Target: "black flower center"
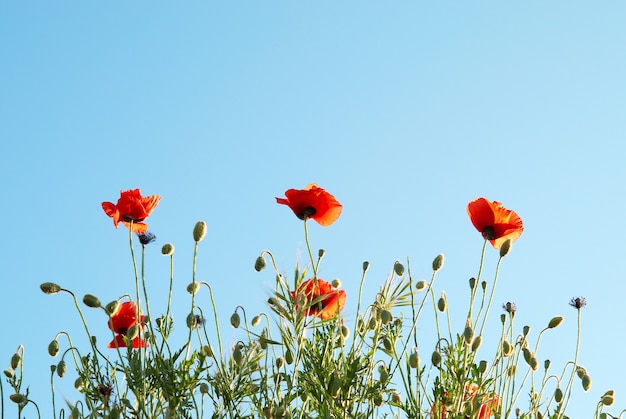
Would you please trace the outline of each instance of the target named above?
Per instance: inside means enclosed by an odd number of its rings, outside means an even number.
[[[298,218],[302,220],[306,220],[310,218],[316,214],[316,208],[315,208],[311,206],[307,206],[298,214],[297,215]]]
[[[484,239],[487,240],[495,240],[495,230],[493,226],[485,226],[483,229],[482,234]]]

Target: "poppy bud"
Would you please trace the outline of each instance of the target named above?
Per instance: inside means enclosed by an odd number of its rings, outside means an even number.
[[[348,327],[344,325],[342,325],[340,330],[341,336],[344,338],[342,339],[346,339],[349,337],[350,333],[350,331]]]
[[[383,402],[384,402],[382,392],[378,392],[380,393],[376,393],[373,398],[372,401],[376,407],[378,407],[382,406]]]
[[[22,404],[26,402],[27,400],[25,396],[19,393],[14,393],[9,396],[10,400],[17,404]]]
[[[586,374],[587,376],[586,370],[584,367],[580,366],[579,365],[576,369],[576,373],[579,378],[582,379]]]
[[[371,330],[373,330],[377,328],[378,327],[378,323],[377,319],[376,319],[372,317],[369,321],[368,324],[368,328]]]
[[[523,336],[527,336],[530,331],[530,327],[528,326],[524,326],[523,329]]]
[[[529,364],[531,359],[534,356],[531,351],[527,348],[523,348],[522,350],[523,352],[523,356],[525,361]]]
[[[198,323],[198,319],[196,315],[192,312],[193,313],[189,313],[186,319],[186,324],[188,328],[192,329],[197,327]]]
[[[162,255],[167,256],[171,256],[173,255],[175,250],[174,245],[170,243],[167,243],[163,245],[161,251]]]
[[[402,402],[401,396],[397,391],[393,391],[391,395],[391,399],[392,403],[399,404],[403,403]]]
[[[501,258],[506,256],[509,252],[511,248],[512,244],[512,240],[509,238],[503,242],[500,248],[500,256]]]
[[[193,232],[193,237],[195,242],[197,243],[201,242],[206,235],[207,231],[207,226],[205,222],[203,221],[198,221],[194,227]]]
[[[368,270],[369,266],[369,262],[368,261],[364,261],[366,262],[363,262],[362,268],[363,272],[366,272]]]
[[[294,357],[292,351],[289,349],[288,348],[285,354],[285,361],[286,361],[288,365],[291,365],[293,363],[294,359]]]
[[[21,356],[16,351],[11,358],[10,363],[12,369],[15,370],[18,368],[21,362]]]
[[[431,357],[431,361],[433,365],[433,366],[438,367],[441,361],[441,355],[438,351],[434,351]]]
[[[381,364],[378,368],[379,375],[379,379],[381,383],[386,383],[389,377],[389,373],[387,367],[383,364]]]
[[[531,368],[535,371],[538,369],[538,361],[536,357],[532,357],[530,360],[529,364]]]
[[[446,297],[444,291],[443,293],[442,291],[441,296],[437,303],[437,306],[440,312],[445,312],[446,310],[447,304]]]
[[[277,357],[275,362],[277,370],[279,370],[283,368],[285,364],[286,363],[285,358],[281,357]]]
[[[259,325],[261,321],[261,315],[257,315],[252,318],[251,323],[252,326],[255,327]]]
[[[589,375],[584,375],[582,379],[582,386],[584,390],[584,391],[588,391],[591,387],[592,383],[591,379]]]
[[[93,308],[97,308],[101,307],[101,304],[99,299],[95,296],[90,294],[87,294],[83,297],[83,301],[86,306]]]
[[[556,316],[551,319],[548,325],[548,328],[551,329],[555,328],[559,326],[563,320],[563,317],[561,316]]]
[[[209,387],[207,383],[203,382],[202,382],[199,387],[199,390],[201,394],[208,394],[209,390]]]
[[[13,378],[14,378],[15,375],[13,371],[9,369],[10,370],[4,370],[3,372],[6,377],[10,379]]]
[[[487,361],[483,360],[482,359],[479,363],[478,370],[481,374],[485,373],[486,369],[487,371],[487,365],[488,367]]]
[[[385,309],[380,312],[380,319],[383,325],[387,325],[388,324],[392,321],[393,317],[392,313],[389,311]]]
[[[54,357],[58,354],[59,350],[59,344],[57,340],[55,339],[51,341],[48,346],[48,352],[50,356]]]
[[[196,294],[200,289],[201,287],[201,283],[197,282],[191,282],[186,288],[187,292],[192,295]]]
[[[392,343],[390,339],[387,337],[386,336],[383,340],[383,345],[384,347],[387,351],[391,351],[392,347]]]
[[[442,268],[444,261],[444,255],[442,254],[440,254],[436,256],[432,263],[432,268],[434,272],[436,272]]]
[[[341,280],[340,280],[336,278],[332,280],[331,284],[333,288],[338,289],[342,286]]]
[[[472,352],[476,352],[480,347],[482,342],[482,338],[481,336],[477,336],[472,340],[471,347]]]
[[[409,356],[409,366],[412,368],[418,368],[419,364],[419,356],[417,350],[417,348],[413,348],[413,349],[410,355]]]
[[[139,335],[140,329],[139,325],[132,325],[128,330],[126,334],[126,337],[130,340],[132,340],[138,337]]]
[[[505,340],[502,343],[502,354],[505,358],[506,357],[510,356],[513,350],[513,348],[509,342]]]
[[[563,397],[563,391],[559,388],[557,387],[555,390],[554,394],[554,398],[557,403],[559,403],[562,401]]]
[[[235,312],[231,315],[230,320],[231,325],[235,328],[238,328],[240,325],[240,317],[238,313],[236,312]]]
[[[604,395],[601,399],[601,403],[605,406],[609,406],[613,405],[614,401],[614,397],[610,395]]]
[[[403,275],[405,270],[404,267],[401,262],[397,261],[394,264],[394,271],[398,277]]]
[[[416,289],[419,291],[423,290],[429,284],[426,281],[422,280],[416,283]]]
[[[80,377],[75,380],[74,385],[75,389],[80,392],[84,389],[85,385],[85,381]]]
[[[65,361],[61,360],[58,364],[56,368],[56,372],[59,377],[61,378],[65,375],[67,368]]]
[[[233,351],[233,359],[237,365],[241,365],[243,361],[243,354],[238,344]]]
[[[54,294],[58,293],[61,289],[62,288],[58,285],[54,283],[50,282],[45,282],[40,285],[40,289],[46,294]]]
[[[266,262],[263,256],[258,256],[256,260],[254,266],[254,268],[258,273],[266,267]]]
[[[463,337],[466,344],[468,345],[471,343],[474,336],[474,331],[472,327],[468,325],[469,326],[466,326],[463,333]]]

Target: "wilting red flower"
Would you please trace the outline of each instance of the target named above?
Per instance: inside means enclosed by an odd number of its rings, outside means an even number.
[[[290,189],[285,192],[286,198],[276,198],[277,203],[287,205],[295,214],[298,218],[305,221],[310,218],[314,220],[322,226],[329,226],[339,218],[342,210],[342,205],[329,193],[315,184],[309,184],[302,190]]]
[[[119,304],[118,306],[111,316],[108,322],[109,327],[116,335],[114,339],[108,344],[107,348],[126,347],[124,337],[130,328],[138,324],[137,319],[137,305],[133,302],[129,301]],[[145,347],[145,341],[138,336],[132,340],[133,348]],[[145,317],[144,315],[140,315],[140,327]]]
[[[521,219],[514,211],[507,209],[500,203],[496,201],[491,202],[484,198],[477,198],[470,202],[467,207],[467,212],[474,227],[482,234],[484,239],[489,240],[494,248],[499,249],[504,242],[509,238],[513,243],[523,233],[523,224]]]
[[[478,415],[474,417],[477,419],[488,419],[495,415],[500,403],[499,397],[495,394],[493,397],[483,396],[481,400],[476,400],[478,385],[474,383],[469,386],[465,386],[464,402],[463,409],[466,406],[474,412],[477,404],[480,403],[478,410]],[[440,419],[446,419],[446,407],[442,401],[439,405]],[[430,416],[435,418],[437,414],[436,404],[431,407]],[[469,419],[469,416],[465,415],[465,419]],[[446,398],[449,392],[445,392]]]
[[[117,228],[120,221],[129,229],[132,221],[132,231],[136,233],[146,233],[148,226],[142,222],[150,215],[161,199],[160,195],[154,195],[143,197],[141,195],[140,189],[133,189],[135,190],[122,191],[117,203],[106,202],[102,202],[102,207],[104,211],[108,216],[113,218],[114,225]]]
[[[330,319],[344,308],[347,293],[343,290],[334,289],[330,283],[321,279],[316,280],[312,278],[305,281],[298,287],[297,291],[292,291],[291,296],[296,301],[300,295],[304,295],[307,309],[307,315],[314,315],[324,320]]]

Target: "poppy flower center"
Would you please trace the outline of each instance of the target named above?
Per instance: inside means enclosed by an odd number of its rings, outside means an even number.
[[[127,222],[141,222],[145,220],[145,218],[134,218],[128,215],[122,215],[122,219]]]
[[[127,335],[126,334],[128,330],[125,328],[120,328],[118,329],[119,331],[118,333],[123,335]]]
[[[316,208],[315,208],[311,206],[307,206],[298,214],[297,215],[298,218],[302,220],[306,220],[311,217],[315,215],[317,211]]]
[[[493,226],[485,226],[482,231],[483,238],[486,240],[495,240],[495,230]]]

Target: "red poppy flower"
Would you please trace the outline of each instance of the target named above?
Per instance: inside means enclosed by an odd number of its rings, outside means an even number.
[[[500,403],[499,397],[495,394],[493,397],[483,396],[480,402],[476,400],[478,385],[474,383],[469,386],[465,385],[464,406],[470,406],[468,409],[473,405],[475,410],[475,403],[480,403],[477,414],[476,419],[488,419],[495,415]],[[446,407],[443,402],[440,402],[440,419],[446,419]],[[430,416],[435,418],[437,413],[434,403],[431,407]],[[446,398],[449,392],[445,392]],[[464,418],[470,418],[466,414]]]
[[[309,184],[302,190],[290,189],[285,192],[286,198],[276,198],[277,203],[287,205],[295,214],[300,219],[305,221],[310,218],[314,220],[319,224],[323,226],[329,226],[339,218],[342,210],[342,206],[335,198],[335,197],[322,188],[314,184]]]
[[[291,296],[295,301],[299,295],[304,295],[307,308],[307,315],[315,315],[323,320],[327,320],[333,317],[342,310],[345,304],[346,294],[345,290],[338,290],[332,287],[330,283],[321,279],[316,280],[312,278],[305,281],[299,286],[297,291],[292,291]]]
[[[133,189],[135,190],[122,191],[117,203],[106,202],[102,202],[102,207],[104,211],[108,216],[113,218],[114,225],[117,228],[120,221],[129,229],[132,221],[132,231],[136,233],[146,233],[148,226],[142,222],[150,215],[161,199],[160,195],[154,195],[143,197],[141,195],[140,189]]]
[[[491,202],[484,198],[477,198],[470,202],[467,207],[467,212],[474,227],[483,235],[484,239],[489,240],[494,248],[499,249],[503,242],[509,239],[513,242],[523,233],[523,224],[521,219],[514,211],[504,208],[501,203],[495,201]]]
[[[116,334],[115,339],[110,342],[107,347],[110,348],[115,348],[117,343],[117,347],[126,347],[126,345],[123,338],[130,328],[138,324],[137,319],[137,305],[133,302],[129,301],[120,304],[112,315],[108,323],[109,328]],[[132,340],[134,348],[141,347],[145,347],[144,340],[137,337]],[[145,316],[140,314],[140,323],[144,321]]]

